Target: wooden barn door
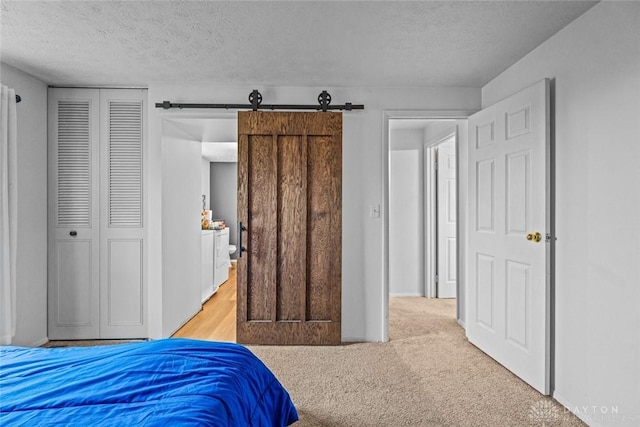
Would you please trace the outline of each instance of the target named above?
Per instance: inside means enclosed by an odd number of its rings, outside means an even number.
[[[248,344],[305,345],[328,345],[341,343],[341,237],[342,113],[288,112],[238,112],[238,218],[242,243],[239,242],[238,279],[237,342]]]

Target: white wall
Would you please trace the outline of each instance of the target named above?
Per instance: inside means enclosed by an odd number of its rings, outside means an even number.
[[[47,201],[47,85],[34,77],[5,64],[0,64],[0,79],[3,84],[15,89],[23,100],[17,104],[18,168],[18,212],[17,283],[16,305],[17,305],[16,333],[12,345],[38,346],[47,342],[47,228],[46,223]]]
[[[210,162],[211,197],[213,214],[215,218],[224,219],[226,224],[229,229],[229,243],[233,245],[237,245],[237,184],[238,178],[237,173],[237,163],[233,162]],[[231,256],[233,259],[237,258],[237,252]]]
[[[381,218],[369,219],[369,204],[383,204],[383,159],[387,160],[387,153],[383,153],[383,110],[474,110],[480,107],[480,90],[472,88],[404,88],[400,89],[269,87],[235,87],[210,85],[205,82],[197,85],[149,85],[150,104],[164,100],[175,102],[237,102],[246,98],[253,88],[260,90],[266,103],[314,103],[323,88],[329,91],[335,104],[348,102],[365,104],[365,110],[344,113],[343,131],[343,248],[342,277],[343,281],[342,334],[344,341],[377,341],[383,339],[383,325],[386,321],[383,314],[383,225],[386,212],[382,212]],[[150,113],[150,165],[148,169],[150,185],[149,204],[152,211],[159,209],[163,197],[161,184],[162,160],[160,145],[163,117],[229,117],[230,113],[210,111],[205,114],[196,110],[166,111],[152,107]],[[150,235],[150,308],[162,300],[162,239],[158,236]],[[162,313],[157,310],[151,313],[150,331],[153,337],[161,336]],[[156,216],[149,221],[151,229],[162,229],[162,217]]]
[[[545,77],[552,78],[552,120],[555,124],[556,188],[556,219],[557,241],[555,295],[555,397],[591,425],[640,426],[640,10],[640,2],[601,2],[488,84],[482,90],[482,104],[487,106]]]
[[[169,336],[201,309],[201,212],[202,206],[201,191],[202,163],[200,142],[171,137],[166,132],[161,141],[162,153],[162,174],[161,179],[164,196],[162,202],[161,215],[166,221],[159,230],[164,244],[162,248],[162,264],[158,267],[162,272],[162,336]]]
[[[421,128],[410,130],[391,130],[390,135],[390,163],[389,204],[389,290],[390,296],[424,296],[424,287],[423,202],[423,156],[424,132]]]

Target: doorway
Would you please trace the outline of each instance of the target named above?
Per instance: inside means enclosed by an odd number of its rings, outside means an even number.
[[[458,184],[467,180],[466,169],[456,166],[467,162],[467,118],[472,111],[385,111],[384,116],[384,202],[383,212],[389,212],[384,216],[383,309],[384,315],[383,338],[388,341],[389,298],[395,296],[438,297],[437,281],[441,279],[434,274],[438,269],[438,252],[444,252],[436,244],[437,204],[428,199],[436,193],[437,175],[435,170],[436,146],[454,140],[453,166],[454,180],[447,185],[451,186],[449,206],[454,225],[455,245],[450,242],[446,252],[451,255],[445,269],[455,280],[454,291],[445,296],[456,298],[456,321],[464,327],[464,244],[466,207],[457,201],[466,199],[463,186]],[[413,194],[412,209],[416,209],[408,222],[397,221],[394,211],[400,211],[405,215],[404,208],[410,206],[401,202],[393,191],[395,179],[406,180],[407,170],[414,171],[411,185],[403,191]],[[398,292],[393,283],[398,268],[403,269],[403,264],[394,264],[405,253],[413,260],[411,273],[414,278],[410,292]],[[402,238],[391,237],[399,230]],[[398,139],[404,132],[404,138]]]
[[[236,234],[236,210],[235,184],[237,180],[237,171],[226,181],[219,179],[212,184],[211,178],[220,178],[217,170],[211,171],[211,165],[232,165],[237,152],[237,121],[235,113],[224,113],[213,115],[187,115],[176,113],[163,119],[163,166],[162,170],[163,190],[162,216],[163,258],[162,270],[163,282],[163,335],[170,336],[203,318],[203,301],[207,300],[204,309],[224,299],[225,310],[215,308],[216,316],[208,316],[204,333],[208,334],[217,327],[220,322],[233,325],[223,328],[233,333],[233,337],[218,340],[235,341],[235,270],[229,270],[228,277],[218,277],[217,272],[224,273],[228,264],[228,248],[215,251],[217,247],[223,248],[225,241],[217,242],[228,236],[230,245],[235,245]],[[203,209],[212,210],[212,219],[224,219],[228,229],[223,232],[201,230],[201,216]],[[206,269],[211,277],[204,281],[203,260],[202,256],[205,246],[209,248],[209,265]],[[221,190],[216,197],[212,197],[212,189]],[[217,317],[227,310],[232,316]],[[198,331],[191,338],[210,339],[204,336],[197,336]],[[221,176],[229,175],[223,170]],[[230,191],[231,197],[226,197]]]
[[[243,342],[277,339],[279,344],[308,343],[318,344],[337,343],[341,341],[341,146],[341,113],[260,113],[261,121],[245,112],[239,114],[240,141],[238,154],[238,206],[239,230],[238,251],[246,252],[237,266],[237,340]],[[210,191],[217,185],[199,176],[200,162],[192,146],[203,142],[200,132],[185,130],[186,123],[199,120],[175,118],[163,120],[163,129],[180,127],[179,135],[171,140],[163,135],[163,167],[163,181],[167,190],[163,194],[163,236],[163,294],[172,296],[173,316],[164,328],[169,335],[181,327],[175,305],[179,288],[181,305],[179,313],[184,322],[200,311],[200,304],[195,305],[193,284],[201,280],[185,280],[186,276],[195,279],[199,268],[186,268],[178,256],[164,258],[164,252],[189,247],[195,251],[200,230],[193,228],[193,213],[210,207],[215,213],[219,209],[197,194],[178,206],[171,202],[172,197],[183,197],[202,182],[210,184]],[[276,131],[255,131],[255,127],[273,123],[265,118],[272,117],[284,120],[285,126],[278,126],[279,138],[268,139],[263,135],[275,135]],[[174,167],[174,162],[188,156],[189,166]],[[272,271],[271,257],[277,257],[278,271]],[[200,256],[191,256],[191,267]],[[274,328],[265,328],[269,318]],[[274,239],[274,229],[281,233]],[[293,277],[292,270],[301,277]],[[195,201],[202,204],[194,208]],[[264,286],[267,281],[273,286]],[[254,280],[264,276],[265,280]]]
[[[458,209],[457,196],[457,160],[458,128],[466,128],[466,121],[450,119],[402,118],[389,120],[389,297],[457,298],[457,225]]]

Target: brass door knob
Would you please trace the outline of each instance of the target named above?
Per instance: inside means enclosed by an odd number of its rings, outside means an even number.
[[[542,240],[542,236],[541,233],[537,232],[533,232],[535,233],[528,233],[526,237],[528,241],[532,241],[537,243],[541,241]]]

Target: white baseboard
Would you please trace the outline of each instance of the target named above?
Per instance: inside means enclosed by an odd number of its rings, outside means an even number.
[[[555,400],[559,402],[563,407],[567,408],[571,408],[576,406],[570,402],[566,399],[557,393],[555,391],[552,396]],[[587,414],[579,413],[574,413],[574,415],[591,427],[599,427],[599,425],[594,424],[594,421],[590,419]]]
[[[390,292],[389,295],[391,297],[423,297],[425,296],[421,293],[400,293]]]
[[[199,309],[185,320],[172,332],[167,336],[169,337],[159,337],[159,339],[166,338],[168,338],[172,336],[177,332],[184,326],[203,309],[202,304]],[[151,339],[155,338],[149,337],[147,338]]]
[[[40,347],[48,342],[50,342],[49,341],[48,337],[44,337],[38,340],[37,340],[28,346],[31,347]]]
[[[566,412],[570,412],[591,427],[597,427],[616,426],[627,427],[640,425],[640,415],[634,414],[625,414],[614,412],[613,408],[607,407],[602,407],[590,405],[583,405],[575,404],[556,392],[554,392],[552,397],[564,407]]]

